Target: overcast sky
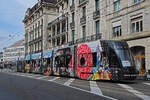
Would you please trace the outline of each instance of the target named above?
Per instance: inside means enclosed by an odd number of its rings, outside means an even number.
[[[30,8],[39,0],[1,0],[0,7],[0,51],[2,51],[3,47],[7,47],[12,44],[19,40],[23,39],[24,37],[24,27],[22,21],[23,20],[26,9],[30,7]]]

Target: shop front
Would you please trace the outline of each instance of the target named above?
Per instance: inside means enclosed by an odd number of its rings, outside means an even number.
[[[133,46],[135,47],[131,47],[131,50],[133,54],[135,62],[135,66],[138,74],[140,76],[145,76],[146,75],[146,71],[145,60],[145,47],[141,46]]]

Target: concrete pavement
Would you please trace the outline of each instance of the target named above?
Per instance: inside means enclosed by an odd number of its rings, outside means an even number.
[[[35,74],[21,73],[12,73],[6,72],[8,73],[0,73],[0,87],[2,87],[2,83],[12,87],[15,94],[18,95],[16,96],[23,99],[19,99],[21,100],[26,100],[23,98],[26,98],[29,100],[35,100],[34,98],[36,98],[36,100],[74,100],[122,100],[150,100],[150,81],[143,81],[137,80],[130,82],[122,82],[116,83],[118,82],[104,81],[89,81],[71,78],[61,77],[51,76],[47,77],[42,75]],[[16,94],[18,92],[21,94]],[[51,98],[53,99],[48,99]],[[16,100],[18,99],[13,99]]]

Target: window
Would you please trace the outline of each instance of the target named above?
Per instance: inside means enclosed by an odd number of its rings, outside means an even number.
[[[97,59],[97,53],[95,52],[91,52],[93,53],[90,53],[86,54],[88,53],[79,54],[78,56],[78,60],[80,64],[78,65],[81,67],[96,67]],[[87,63],[91,60],[92,60],[92,63]],[[91,58],[91,57],[92,57],[93,58]]]
[[[57,12],[59,13],[59,8],[57,8]]]
[[[86,37],[86,26],[84,26],[82,27],[82,31],[83,39],[87,38]]]
[[[86,6],[82,8],[83,13],[82,11],[82,14],[84,18],[86,15]]]
[[[95,5],[96,9],[95,7],[96,11],[99,11],[100,7],[100,0],[95,0]]]
[[[74,7],[74,0],[72,0],[72,4]]]
[[[74,23],[74,13],[72,13],[72,23]]]
[[[97,21],[96,22],[96,34],[99,34],[100,32],[100,24],[99,20]]]
[[[120,0],[119,0],[115,2],[114,3],[114,11],[116,11],[120,10]]]
[[[113,37],[117,37],[122,35],[121,25],[119,26],[113,27]]]
[[[64,4],[62,4],[62,10],[64,10]]]
[[[132,19],[131,20],[131,32],[133,33],[138,32],[142,32],[143,30],[143,23],[142,16]]]
[[[138,3],[142,0],[134,0],[134,3]]]
[[[72,41],[74,42],[75,30],[72,30]]]

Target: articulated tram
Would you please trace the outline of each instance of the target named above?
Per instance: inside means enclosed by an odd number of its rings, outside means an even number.
[[[43,62],[42,66],[38,65],[39,69],[40,72],[46,75],[54,75],[72,77],[76,77],[81,79],[92,80],[112,80],[116,81],[123,80],[132,80],[136,78],[135,76],[136,72],[134,65],[134,60],[130,50],[127,43],[123,41],[102,40],[98,40],[96,41],[78,44],[55,50],[47,52],[48,53],[43,53],[41,61],[40,59],[37,60]],[[27,65],[32,64],[32,65],[30,65],[30,69],[33,69],[33,63],[34,62],[38,61],[31,58],[29,62],[29,58],[28,60],[28,64]]]

